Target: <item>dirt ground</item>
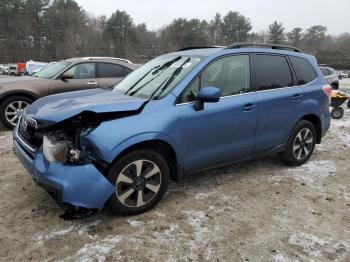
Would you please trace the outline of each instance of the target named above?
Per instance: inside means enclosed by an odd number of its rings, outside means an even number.
[[[291,168],[282,165],[277,158],[272,158],[234,165],[187,177],[183,183],[171,183],[168,192],[155,209],[141,215],[129,217],[111,215],[107,210],[90,217],[73,221],[64,221],[58,217],[62,212],[43,190],[34,184],[31,178],[22,167],[12,152],[11,132],[0,132],[0,261],[197,261],[350,261],[350,113],[348,109],[343,120],[334,120],[329,131],[322,144],[317,146],[313,156],[309,162],[301,167]]]

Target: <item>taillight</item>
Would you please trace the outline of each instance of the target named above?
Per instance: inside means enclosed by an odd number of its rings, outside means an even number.
[[[328,97],[330,99],[332,92],[332,87],[329,85],[324,85],[323,88],[323,90]]]

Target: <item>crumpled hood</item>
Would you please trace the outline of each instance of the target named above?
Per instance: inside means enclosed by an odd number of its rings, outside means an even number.
[[[100,89],[93,89],[91,90],[87,90],[63,93],[44,97],[36,101],[26,109],[25,115],[37,120],[39,124],[43,124],[44,126],[57,123],[86,111],[97,113],[104,113],[121,112],[139,110],[147,100],[139,98],[124,95],[115,91]]]

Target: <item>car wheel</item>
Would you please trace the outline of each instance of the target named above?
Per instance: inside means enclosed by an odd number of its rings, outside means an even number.
[[[33,102],[33,100],[27,97],[21,96],[14,96],[8,98],[1,102],[0,111],[0,119],[3,124],[7,127],[12,129],[17,123],[25,108]]]
[[[287,164],[292,166],[296,166],[304,164],[311,156],[315,147],[316,139],[316,134],[314,125],[310,122],[305,120],[300,120],[294,127],[289,138],[287,143],[286,150],[280,154],[282,161]]]
[[[109,171],[107,177],[111,183],[115,186],[116,192],[112,195],[108,201],[108,205],[115,213],[132,215],[144,212],[150,209],[158,203],[166,191],[170,175],[169,167],[165,159],[157,152],[149,150],[137,150],[126,155],[114,164]]]
[[[334,119],[341,119],[343,117],[344,113],[344,109],[341,107],[336,107],[332,109],[331,112],[331,117]]]

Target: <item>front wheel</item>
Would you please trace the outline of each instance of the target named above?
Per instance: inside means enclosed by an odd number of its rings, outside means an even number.
[[[137,150],[126,155],[114,164],[108,173],[107,177],[111,183],[115,186],[116,192],[112,195],[108,201],[108,206],[116,213],[132,215],[144,212],[150,209],[158,203],[166,191],[170,175],[169,167],[166,160],[157,152],[149,150]]]
[[[7,127],[11,129],[14,128],[23,112],[27,106],[31,104],[33,100],[27,97],[23,96],[13,96],[8,98],[1,102],[0,111],[0,119],[3,124]]]
[[[310,122],[306,120],[300,120],[294,127],[288,140],[286,150],[280,154],[281,160],[285,163],[292,166],[296,166],[304,164],[311,156],[315,147],[316,141],[316,133],[314,125]]]

